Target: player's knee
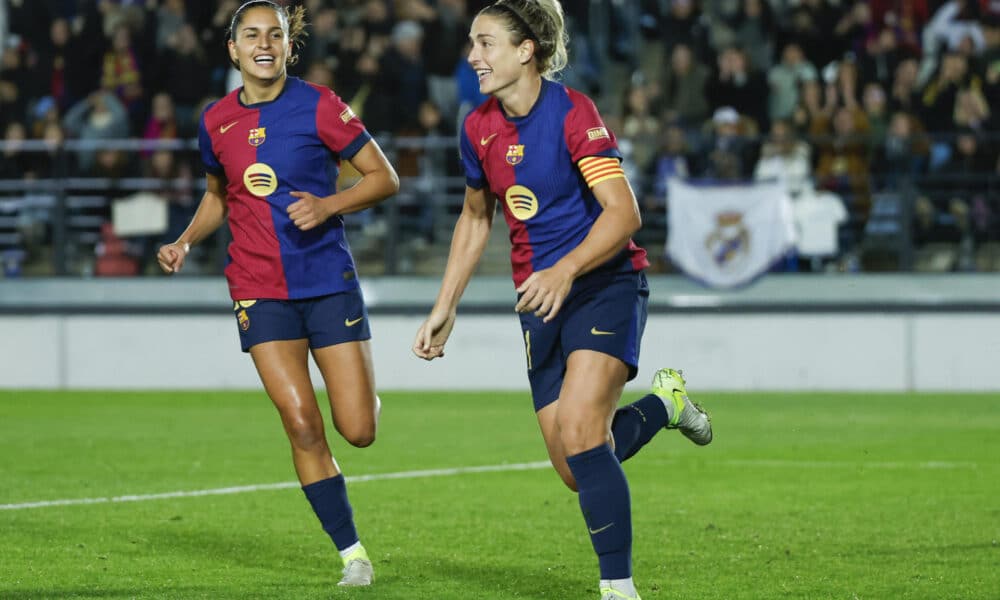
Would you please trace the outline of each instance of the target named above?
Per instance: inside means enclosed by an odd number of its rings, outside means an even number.
[[[286,428],[289,440],[293,447],[302,450],[311,450],[325,443],[325,438],[322,424],[318,425],[305,419],[297,419],[289,422]]]
[[[376,438],[376,431],[374,425],[367,427],[358,427],[349,429],[341,432],[346,441],[353,446],[360,448],[364,448],[373,444]]]
[[[603,429],[599,426],[583,420],[573,419],[560,423],[560,439],[567,455],[577,454],[600,444],[603,439]]]

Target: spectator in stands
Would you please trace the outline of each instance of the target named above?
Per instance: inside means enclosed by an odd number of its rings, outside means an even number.
[[[768,125],[768,88],[766,80],[762,74],[753,69],[744,50],[734,47],[729,47],[720,52],[717,63],[717,71],[707,84],[705,93],[708,103],[713,110],[728,106],[736,110],[739,114],[754,120],[756,127],[765,129]]]
[[[438,0],[436,8],[429,9],[429,14],[420,19],[425,33],[422,43],[423,62],[426,68],[429,98],[444,116],[456,113],[459,105],[455,83],[453,78],[456,58],[462,56],[469,25],[465,0]]]
[[[420,24],[414,21],[400,21],[392,30],[392,44],[381,57],[371,91],[366,100],[364,110],[366,120],[375,131],[396,132],[402,128],[414,126],[420,104],[428,98],[427,77],[422,60],[421,49],[423,37],[423,30]]]
[[[340,552],[344,567],[340,586],[367,586],[373,582],[372,564],[357,535],[343,477],[332,459],[308,367],[310,353],[324,378],[336,428],[349,443],[363,448],[374,441],[380,407],[371,366],[370,329],[353,259],[344,238],[343,215],[369,207],[398,191],[398,178],[379,147],[350,108],[332,92],[287,75],[286,64],[297,60],[294,51],[304,29],[304,8],[289,10],[267,0],[252,0],[233,15],[228,50],[233,66],[239,69],[244,85],[210,106],[200,119],[199,144],[208,187],[190,224],[175,242],[161,247],[157,258],[164,272],[175,273],[182,268],[191,246],[205,239],[228,221],[233,236],[226,270],[243,351],[249,352],[285,427],[299,481],[320,522]],[[363,175],[354,187],[337,192],[336,182],[339,161],[348,161]]]
[[[772,67],[768,72],[769,96],[768,95],[769,115],[770,120],[777,120],[788,119],[792,117],[799,102],[799,89],[803,81],[811,80],[815,81],[818,77],[816,69],[806,58],[798,44],[793,42],[788,44],[782,49],[780,62]]]
[[[633,159],[640,170],[646,169],[657,148],[659,135],[662,128],[662,124],[658,115],[652,112],[651,100],[650,96],[652,92],[651,87],[639,77],[633,80],[624,92],[622,123],[619,133],[621,137],[629,140],[632,144],[632,155]]]
[[[10,46],[5,48],[0,48],[0,127],[4,127],[12,121],[23,121],[26,116],[29,99],[26,94],[29,87],[29,79],[30,75],[23,63],[23,56],[21,50],[17,47]]]
[[[824,102],[822,85],[818,79],[800,81],[799,89],[798,102],[792,117],[792,122],[801,133],[810,133],[819,129],[826,124],[832,113],[832,108]]]
[[[929,151],[929,142],[921,124],[915,117],[907,113],[897,112],[892,115],[884,142],[875,152],[872,167],[872,171],[875,187],[880,190],[891,191],[901,191],[902,184],[916,184],[915,178],[926,170]]]
[[[156,13],[156,47],[159,52],[175,46],[177,42],[175,38],[182,27],[189,24],[186,17],[186,9],[184,0],[162,0]]]
[[[905,50],[900,47],[897,29],[885,27],[875,35],[870,36],[866,42],[864,51],[856,57],[861,73],[861,80],[868,82],[874,81],[885,82],[890,80],[898,64],[903,58],[916,55],[912,50]]]
[[[862,94],[862,106],[869,125],[869,148],[873,151],[883,145],[889,122],[889,114],[886,94],[881,84],[876,81],[865,84]]]
[[[726,106],[716,110],[710,122],[709,144],[707,148],[707,159],[702,176],[722,181],[746,180],[750,177],[756,164],[757,150],[754,141],[759,132],[754,120],[739,114],[734,108]]]
[[[922,95],[922,118],[930,132],[943,132],[955,128],[954,117],[957,99],[960,91],[969,88],[982,90],[983,82],[979,75],[969,71],[968,61],[962,54],[955,52],[948,52],[942,58],[940,66],[933,79],[924,87]]]
[[[175,105],[176,121],[179,134],[184,137],[193,137],[197,130],[197,115],[194,107],[206,96],[212,92],[211,65],[198,41],[194,27],[189,24],[184,24],[175,33],[171,40],[172,44],[162,50],[156,65],[158,91],[167,93]]]
[[[113,93],[105,91],[92,92],[86,99],[80,101],[67,112],[63,119],[64,127],[71,137],[86,140],[120,139],[129,137],[128,115],[124,106]],[[79,168],[86,173],[94,167],[94,150],[81,150],[77,159]]]
[[[708,57],[710,48],[708,27],[702,16],[701,11],[696,0],[670,0],[666,13],[660,17],[659,22],[655,27],[664,41],[666,53],[672,55],[674,46],[678,44],[686,45],[697,57]]]
[[[111,39],[111,46],[104,54],[101,78],[101,89],[114,94],[125,108],[130,124],[129,131],[140,131],[138,124],[143,118],[143,104],[144,94],[142,65],[140,61],[140,52],[133,47],[131,30],[125,22],[121,22],[114,27]]]
[[[825,84],[824,92],[826,100],[826,106],[833,110],[842,107],[856,109],[861,108],[859,68],[852,58],[828,64],[823,70],[823,76]]]
[[[922,109],[921,93],[918,78],[919,72],[919,64],[916,58],[910,57],[901,60],[895,69],[889,95],[889,111],[903,111],[918,114]]]
[[[680,122],[684,127],[697,129],[711,113],[705,95],[705,88],[711,76],[708,67],[698,62],[690,46],[683,43],[675,43],[662,78],[662,103],[664,107],[664,120]]]
[[[868,128],[867,120],[861,110],[842,107],[835,112],[832,119],[816,123],[811,133],[817,141],[818,161],[814,171],[817,187],[833,192],[842,197],[849,211],[857,217],[856,227],[852,234],[857,238],[868,214],[871,188],[868,146],[866,141]]]
[[[361,61],[367,50],[367,34],[362,26],[355,24],[346,26],[340,33],[339,42],[339,51],[334,72],[334,79],[337,84],[338,93],[351,104],[360,116],[364,114],[362,109],[368,88],[366,78],[362,72]],[[364,85],[366,92],[362,98],[357,97],[359,92]],[[377,62],[374,69],[377,70]]]
[[[11,121],[5,127],[3,139],[5,145],[0,155],[0,179],[29,179],[37,176],[34,155],[23,150],[22,146],[27,137],[26,127],[19,121]]]
[[[841,15],[840,9],[833,6],[826,0],[804,0],[791,10],[791,17],[782,31],[778,45],[782,47],[792,42],[797,43],[802,49],[808,60],[819,69],[831,62],[843,58],[843,48],[837,43],[832,43],[830,34],[838,23]]]
[[[984,94],[981,88],[976,86],[969,86],[959,91],[956,97],[955,106],[952,123],[954,128],[961,129],[969,129],[982,132],[994,131],[998,130],[996,117],[992,112]]]
[[[833,42],[841,54],[841,58],[848,54],[856,57],[863,53],[867,41],[876,27],[868,0],[854,0],[853,3],[849,3],[846,11],[839,20],[833,30]]]
[[[421,250],[434,241],[434,219],[446,190],[442,179],[447,175],[448,161],[455,159],[451,153],[433,143],[449,133],[451,128],[436,105],[428,99],[420,105],[416,125],[400,131],[400,139],[420,144],[428,141],[428,147],[408,145],[400,149],[395,162],[398,174],[406,182],[397,198],[401,222],[396,234],[398,241],[409,241],[411,251]],[[407,233],[412,240],[401,240]],[[404,255],[403,259],[410,263],[411,257]]]
[[[168,94],[161,92],[155,95],[152,100],[151,113],[144,131],[143,138],[147,140],[167,140],[178,139],[179,133],[175,108],[173,100]],[[146,159],[152,155],[153,150],[144,150],[141,155]]]
[[[921,51],[921,33],[927,22],[930,14],[927,0],[870,0],[873,24],[877,27],[893,30],[898,47],[909,53],[916,55]]]
[[[813,187],[812,175],[811,154],[809,145],[798,138],[795,128],[789,121],[781,120],[773,122],[767,141],[763,145],[760,158],[754,169],[754,180],[779,180],[791,198],[797,198]]]
[[[774,44],[773,40],[776,29],[771,7],[767,0],[741,0],[733,28],[737,45],[747,50],[749,62],[762,71],[766,71],[772,67],[774,51]]]

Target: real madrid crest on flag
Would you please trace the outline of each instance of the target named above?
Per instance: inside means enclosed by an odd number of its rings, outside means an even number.
[[[249,144],[255,147],[262,145],[266,139],[266,128],[262,128],[250,129],[249,134],[248,140]]]
[[[512,166],[519,164],[524,159],[524,145],[516,144],[518,145],[513,144],[508,147],[506,155],[506,162]]]

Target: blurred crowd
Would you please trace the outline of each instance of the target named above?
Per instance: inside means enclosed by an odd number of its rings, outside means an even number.
[[[929,261],[942,270],[1000,269],[980,254],[1000,237],[1000,0],[564,0],[572,61],[562,80],[593,97],[619,140],[647,222],[639,241],[660,246],[666,234],[667,179],[674,176],[730,181],[778,178],[794,198],[831,198],[841,207],[836,248],[788,267],[802,270],[880,268],[864,244],[879,233],[878,218],[903,212],[911,247],[945,247],[950,256]],[[198,199],[194,183],[202,173],[194,151],[104,149],[59,153],[63,141],[116,139],[189,140],[195,137],[201,109],[241,83],[225,52],[227,29],[238,0],[8,0],[0,3],[0,146],[0,181],[65,177],[150,177],[172,181],[169,236],[186,221]],[[375,136],[391,140],[451,139],[448,144],[401,144],[392,156],[416,203],[444,188],[434,182],[459,175],[453,140],[462,116],[484,99],[465,60],[470,19],[489,2],[481,0],[301,0],[307,11],[309,34],[291,74],[331,87],[352,106]],[[417,210],[416,229],[432,238],[431,214]],[[40,139],[47,151],[23,151],[19,142]]]

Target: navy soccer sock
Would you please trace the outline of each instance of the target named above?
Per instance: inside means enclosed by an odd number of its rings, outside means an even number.
[[[613,418],[611,429],[615,444],[615,455],[619,461],[623,462],[634,455],[660,431],[667,423],[669,417],[662,400],[654,394],[648,394],[634,403],[618,409]]]
[[[577,484],[579,501],[590,535],[593,547],[599,558],[601,579],[625,579],[631,577],[632,526],[629,488],[623,469],[607,443],[566,458]]]
[[[323,528],[330,536],[338,550],[342,550],[359,541],[353,520],[353,512],[347,496],[345,480],[342,474],[319,481],[301,487],[320,521]]]

